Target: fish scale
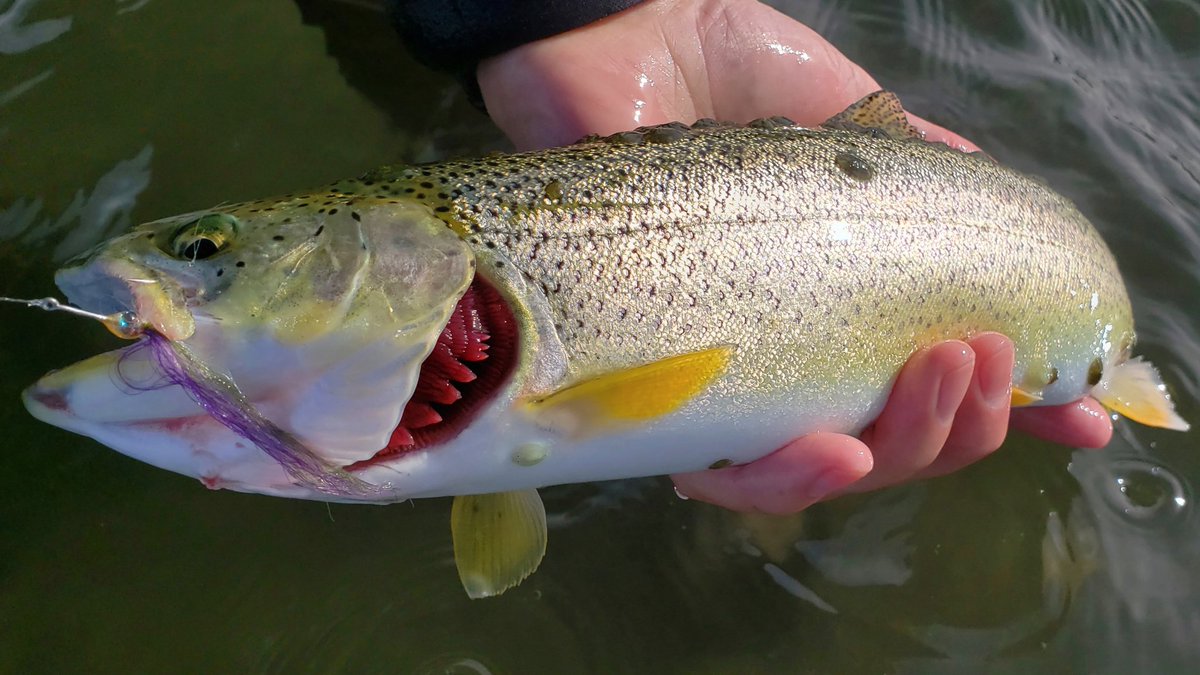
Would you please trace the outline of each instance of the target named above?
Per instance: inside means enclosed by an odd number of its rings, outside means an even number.
[[[938,340],[994,330],[1013,336],[1018,346],[1018,378],[1072,361],[1082,345],[1064,343],[1093,334],[1099,316],[1116,327],[1105,338],[1129,346],[1133,336],[1129,304],[1116,264],[1103,241],[1072,204],[1037,181],[988,160],[917,139],[866,136],[852,130],[802,128],[775,123],[770,129],[707,124],[657,137],[654,129],[544,152],[376,171],[363,179],[372,185],[338,184],[346,194],[376,193],[423,199],[473,243],[514,262],[547,296],[574,379],[724,342],[743,346],[727,385],[777,391],[805,383],[798,400],[826,390],[831,383],[858,383],[867,388],[884,385],[914,349]],[[841,165],[849,158],[864,168],[856,178]],[[1104,306],[1074,300],[1096,294]]]

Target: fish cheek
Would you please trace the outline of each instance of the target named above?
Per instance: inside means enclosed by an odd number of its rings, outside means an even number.
[[[417,203],[355,204],[304,223],[308,234],[301,242],[240,284],[235,305],[273,325],[275,335],[288,342],[306,342],[354,324],[374,335],[423,330],[445,317],[474,277],[474,257],[467,245],[426,207]]]
[[[474,278],[476,260],[468,245],[426,206],[412,202],[400,202],[357,211],[359,230],[370,261],[361,283],[364,301],[374,302],[376,311],[385,311],[387,319],[401,327],[422,322],[432,314],[441,315],[449,312]]]
[[[255,314],[272,325],[277,336],[289,342],[301,342],[311,340],[337,328],[343,320],[367,262],[367,254],[357,246],[329,232],[329,227],[323,232],[292,249],[264,269],[240,276],[237,289],[230,288],[230,302],[255,318]]]

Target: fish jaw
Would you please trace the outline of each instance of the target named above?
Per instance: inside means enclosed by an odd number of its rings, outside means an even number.
[[[141,343],[95,356],[46,375],[24,392],[24,403],[32,415],[42,421],[94,439],[130,457],[200,480],[208,487],[284,496],[328,500],[332,497],[296,483],[268,453],[217,420],[180,386],[166,380],[149,345]],[[337,346],[319,343],[291,352],[275,340],[208,330],[204,324],[187,346],[215,369],[229,374],[258,413],[335,468],[368,458],[385,445],[413,391],[427,347],[418,343],[406,351],[392,349],[394,342],[346,350],[347,358],[333,359]],[[391,501],[390,494],[380,493],[368,501]],[[359,399],[345,393],[350,385]]]
[[[180,342],[201,363],[231,380],[256,412],[336,470],[371,458],[389,441],[418,382],[424,362],[447,323],[450,310],[437,305],[426,316],[409,322],[403,331],[347,328],[302,341],[274,334],[267,325],[252,326],[199,312],[191,338]],[[46,375],[25,392],[24,401],[31,414],[45,422],[94,439],[131,457],[199,480],[208,487],[292,497],[340,501],[342,496],[317,491],[296,481],[266,451],[225,426],[194,400],[187,389],[166,378],[151,343],[144,341],[119,350],[101,354]],[[367,495],[344,495],[346,501],[395,501],[398,491],[382,488]]]
[[[101,354],[47,375],[23,392],[23,402],[30,413],[41,421],[94,439],[128,456],[170,471],[195,478],[211,489],[229,489],[300,498],[320,498],[311,491],[293,483],[281,466],[211,417],[178,387],[166,386],[146,378],[150,364],[145,351],[133,347]]]

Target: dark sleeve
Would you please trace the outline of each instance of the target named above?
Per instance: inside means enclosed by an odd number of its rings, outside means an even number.
[[[404,43],[417,60],[433,69],[450,72],[473,80],[474,70],[479,61],[527,43],[574,29],[638,4],[640,0],[387,0],[389,14]]]

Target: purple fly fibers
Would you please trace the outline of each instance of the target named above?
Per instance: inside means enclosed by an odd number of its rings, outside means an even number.
[[[140,345],[148,345],[158,368],[169,383],[178,385],[212,417],[238,435],[250,441],[280,464],[297,483],[326,494],[341,497],[372,497],[380,495],[380,489],[321,459],[290,434],[262,416],[232,380],[196,360],[182,343],[174,342],[154,331],[147,330]]]

